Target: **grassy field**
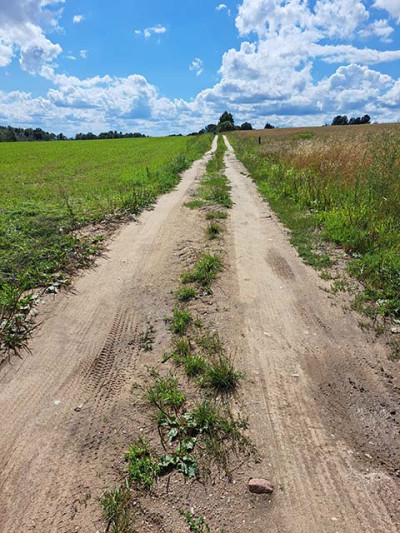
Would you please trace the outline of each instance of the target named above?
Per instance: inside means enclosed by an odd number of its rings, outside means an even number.
[[[181,137],[38,143],[0,143],[0,318],[18,315],[22,310],[16,303],[23,292],[38,286],[55,286],[77,268],[89,264],[96,253],[100,237],[84,238],[77,233],[78,229],[90,223],[113,219],[139,213],[143,209],[153,204],[157,197],[173,188],[179,182],[179,173],[188,167],[192,161],[202,156],[211,144],[211,135],[199,137]],[[9,338],[0,327],[0,344]],[[24,307],[29,308],[28,301]]]
[[[305,260],[318,268],[330,265],[330,257],[323,252],[322,240],[338,243],[350,256],[349,271],[365,284],[364,298],[366,302],[373,302],[373,306],[368,308],[371,313],[377,312],[385,316],[400,317],[400,125],[389,125],[347,126],[266,130],[235,133],[230,136],[238,156],[251,173],[262,195],[266,197],[283,222],[292,230],[292,240]]]

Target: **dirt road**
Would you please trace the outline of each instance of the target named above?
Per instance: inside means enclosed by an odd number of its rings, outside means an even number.
[[[0,377],[0,533],[24,533],[32,531],[43,533],[80,531],[89,533],[105,529],[99,517],[98,496],[114,480],[111,470],[126,449],[128,440],[136,438],[138,428],[130,424],[132,407],[131,389],[138,369],[136,361],[141,336],[146,334],[148,320],[159,321],[158,342],[162,343],[164,333],[163,318],[170,312],[165,296],[174,288],[173,277],[169,264],[177,244],[186,241],[186,232],[191,233],[190,214],[183,206],[183,200],[189,187],[202,176],[210,153],[185,172],[177,190],[162,197],[153,210],[142,213],[139,223],[128,224],[115,237],[106,255],[92,271],[85,273],[75,282],[73,292],[57,296],[54,302],[47,302],[48,310],[41,311],[39,319],[45,322],[29,347],[33,353],[20,361],[14,359],[12,367],[5,367]],[[183,213],[186,213],[186,228],[182,224]],[[215,138],[212,150],[217,146]]]
[[[385,356],[379,347],[369,344],[353,315],[344,313],[318,286],[323,283],[312,269],[304,265],[288,242],[287,235],[263,201],[230,147],[226,159],[226,174],[231,183],[234,205],[229,219],[226,240],[226,269],[221,281],[221,298],[227,311],[219,318],[219,326],[247,379],[242,388],[254,438],[262,456],[261,473],[276,481],[277,489],[270,503],[248,495],[243,483],[242,498],[231,509],[221,502],[221,513],[231,514],[231,532],[268,530],[277,533],[400,532],[400,489],[394,473],[399,455],[399,430],[395,400],[379,368]],[[146,365],[151,365],[168,346],[168,333],[163,319],[170,311],[170,293],[176,286],[176,265],[191,249],[193,239],[202,235],[198,213],[182,207],[190,189],[203,173],[209,154],[187,171],[177,189],[159,200],[154,210],[142,214],[139,223],[128,224],[115,236],[104,259],[75,281],[73,292],[59,295],[39,312],[43,325],[31,344],[32,354],[2,370],[0,377],[0,533],[104,532],[98,501],[102,489],[115,483],[115,464],[120,463],[127,444],[143,429],[133,407],[132,384]],[[138,357],[142,341],[154,334],[155,352]],[[181,532],[186,530],[172,520],[169,526],[151,531]],[[156,324],[155,334],[149,326]]]
[[[370,458],[387,447],[398,451],[399,425],[390,420],[390,411],[396,411],[396,404],[386,391],[368,363],[379,361],[379,354],[366,340],[353,316],[334,306],[326,293],[319,288],[322,283],[317,274],[303,263],[289,243],[286,232],[276,220],[266,203],[262,202],[252,181],[246,177],[247,171],[236,158],[232,148],[225,138],[229,149],[226,158],[226,175],[231,182],[234,205],[231,218],[232,248],[238,288],[237,313],[244,318],[245,345],[240,352],[242,356],[241,363],[251,382],[247,387],[248,408],[250,412],[255,439],[267,463],[271,464],[268,475],[279,483],[280,489],[268,516],[268,530],[280,532],[400,532],[400,486],[374,461],[368,461],[360,447],[370,425]],[[365,391],[354,395],[348,393],[350,378]]]

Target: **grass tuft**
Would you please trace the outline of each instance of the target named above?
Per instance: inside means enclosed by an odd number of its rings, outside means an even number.
[[[209,240],[213,240],[217,238],[221,233],[223,229],[221,225],[216,222],[212,222],[207,226],[206,231],[206,235]]]
[[[219,353],[216,359],[208,365],[207,371],[202,381],[203,386],[206,386],[212,389],[218,394],[227,394],[235,391],[242,377],[241,372],[235,370],[233,363],[225,354]]]
[[[132,533],[132,518],[130,510],[131,490],[126,486],[122,486],[122,487],[106,491],[101,499],[101,503],[107,523],[107,528],[106,530],[112,533]]]
[[[176,298],[181,302],[187,302],[191,300],[196,297],[196,290],[192,287],[185,286],[178,289],[175,293]]]
[[[192,321],[192,317],[188,311],[178,308],[174,308],[171,320],[171,328],[172,332],[176,334],[181,336],[185,334],[188,328]]]
[[[129,446],[129,451],[125,454],[125,458],[128,464],[128,477],[129,485],[135,484],[137,488],[145,490],[150,490],[157,478],[159,470],[157,462],[153,458],[149,450],[148,442],[144,439],[140,439]]]
[[[194,266],[193,270],[187,272],[182,275],[182,279],[183,283],[188,283],[195,282],[204,288],[208,289],[218,273],[222,270],[223,265],[220,256],[216,254],[212,255],[207,253],[202,255],[199,261]]]
[[[206,219],[209,220],[222,219],[226,219],[227,217],[227,213],[222,211],[211,211],[206,214]]]
[[[177,378],[172,375],[165,377],[155,374],[154,381],[147,391],[147,398],[150,404],[157,407],[162,411],[170,410],[171,409],[175,411],[182,407],[186,399],[186,395],[179,387]]]

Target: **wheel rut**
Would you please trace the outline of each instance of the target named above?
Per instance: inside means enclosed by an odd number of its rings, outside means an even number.
[[[0,533],[93,532],[104,529],[99,502],[102,492],[115,478],[115,466],[120,464],[128,441],[137,434],[132,394],[132,385],[140,368],[152,362],[151,355],[143,354],[140,341],[141,327],[150,320],[157,326],[156,341],[162,342],[166,327],[163,319],[168,310],[163,296],[173,285],[174,272],[170,269],[171,256],[178,242],[190,238],[189,228],[182,226],[183,199],[187,191],[204,171],[211,152],[185,172],[176,190],[160,198],[154,209],[143,213],[139,220],[123,227],[110,243],[107,257],[101,258],[96,267],[80,276],[74,283],[74,291],[62,294],[44,304],[39,316],[43,323],[31,342],[31,354],[0,373],[0,450]]]
[[[231,182],[234,205],[230,219],[233,304],[243,319],[236,326],[242,332],[240,364],[248,377],[245,394],[247,398],[253,435],[266,465],[266,474],[276,482],[278,488],[268,513],[268,530],[282,533],[359,532],[399,532],[400,514],[398,504],[400,493],[399,481],[390,476],[378,459],[368,460],[356,435],[364,418],[379,424],[375,435],[384,441],[390,433],[394,444],[399,427],[382,421],[373,396],[352,400],[336,387],[331,394],[322,394],[321,383],[330,380],[333,386],[353,375],[366,381],[370,392],[385,398],[389,394],[377,386],[374,374],[360,364],[361,355],[378,360],[379,352],[363,336],[355,317],[332,305],[327,294],[319,289],[319,278],[314,270],[304,264],[288,241],[287,233],[276,220],[267,203],[262,201],[245,168],[237,159],[229,142],[225,139],[228,149],[225,159],[226,175]]]

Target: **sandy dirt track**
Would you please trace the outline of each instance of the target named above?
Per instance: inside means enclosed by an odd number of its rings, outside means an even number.
[[[203,172],[210,153],[185,172],[176,190],[162,197],[152,211],[143,212],[138,223],[127,224],[116,236],[110,246],[106,257],[100,260],[96,268],[83,274],[75,283],[73,292],[60,295],[39,318],[45,322],[29,347],[33,354],[20,361],[14,359],[12,367],[5,367],[0,377],[0,533],[24,533],[32,531],[43,533],[81,531],[85,533],[94,533],[99,504],[88,495],[107,487],[106,472],[123,452],[118,446],[121,440],[126,451],[127,439],[117,435],[130,427],[124,422],[120,412],[132,410],[131,388],[135,379],[138,335],[145,332],[148,317],[157,316],[161,319],[171,311],[164,304],[164,294],[172,289],[168,265],[178,242],[184,239],[185,229],[182,225],[183,200],[187,190]],[[110,431],[110,420],[121,418],[121,428]],[[215,138],[212,150],[217,146]]]
[[[232,248],[238,285],[236,309],[244,321],[245,346],[241,350],[241,364],[252,383],[247,385],[248,408],[251,416],[254,437],[266,463],[271,465],[270,476],[281,486],[268,516],[268,531],[305,533],[318,532],[395,532],[400,530],[399,483],[374,464],[364,464],[359,461],[360,445],[355,436],[362,433],[364,421],[376,426],[377,448],[388,446],[398,451],[399,425],[385,423],[390,410],[395,408],[395,403],[388,405],[385,415],[373,405],[377,396],[381,403],[387,399],[387,394],[368,366],[366,355],[378,359],[374,347],[367,343],[354,317],[331,305],[326,293],[318,288],[322,281],[314,271],[303,263],[289,243],[285,231],[272,214],[267,203],[262,202],[245,168],[236,158],[226,138],[228,148],[225,173],[232,185],[233,208],[231,218]],[[364,385],[373,403],[346,396],[346,384],[340,385],[349,378]],[[331,381],[332,393],[325,399],[324,386]],[[333,432],[335,421],[337,431]]]
[[[379,369],[386,355],[381,347],[369,343],[352,314],[344,313],[319,287],[322,283],[317,274],[303,263],[289,243],[287,234],[258,193],[227,141],[226,174],[231,183],[234,206],[229,217],[226,241],[226,270],[220,281],[228,311],[218,320],[221,331],[247,378],[243,385],[244,404],[250,416],[251,432],[263,459],[259,470],[276,482],[276,491],[268,506],[263,499],[250,500],[248,495],[232,510],[248,521],[231,532],[264,530],[276,533],[400,532],[400,488],[395,473],[399,458],[398,400]],[[30,345],[33,354],[0,370],[0,533],[95,533],[104,529],[97,498],[103,488],[116,481],[113,467],[126,449],[126,443],[137,436],[138,427],[128,429],[132,408],[132,385],[138,373],[138,340],[150,321],[156,320],[159,351],[167,349],[168,333],[162,319],[171,311],[167,296],[177,285],[171,258],[187,251],[199,214],[182,207],[194,182],[202,176],[210,153],[185,173],[177,189],[161,198],[153,210],[142,214],[139,221],[121,228],[97,266],[76,279],[73,292],[59,295],[39,313],[43,324]],[[155,531],[182,532],[173,526]]]

